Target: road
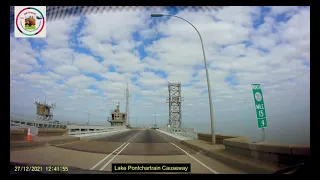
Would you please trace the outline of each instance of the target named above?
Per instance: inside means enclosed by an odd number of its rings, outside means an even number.
[[[179,141],[169,136],[155,130],[147,129],[140,130],[132,130],[98,139],[90,140],[85,140],[53,146],[42,147],[30,150],[10,151],[10,158],[11,162],[36,164],[59,165],[72,166],[84,169],[104,171],[111,171],[111,167],[112,163],[191,163],[191,173],[220,174],[243,174],[243,172],[206,156],[179,143]]]

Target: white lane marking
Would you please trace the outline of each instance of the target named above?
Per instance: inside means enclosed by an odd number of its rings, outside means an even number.
[[[92,167],[89,169],[92,170],[95,168],[108,158],[114,153],[128,142],[134,137],[142,131],[139,132],[132,137],[120,146],[114,150],[114,151],[109,154],[104,158]]]
[[[109,154],[104,158],[92,167],[89,169],[92,170],[95,168],[108,158],[119,149],[124,145],[128,142],[126,142],[120,146],[112,152]]]
[[[101,170],[105,169],[115,158],[115,157],[121,153],[129,144],[131,142],[129,142],[115,155],[101,168],[99,169]],[[138,136],[142,131],[140,131],[140,132],[131,138],[132,139]]]
[[[199,160],[192,156],[184,150],[178,146],[173,143],[170,143],[182,151],[191,158],[193,159],[206,168],[210,171],[214,173],[215,174],[220,174],[203,163]]]
[[[184,150],[175,144],[171,142],[162,136],[158,133],[157,134],[170,143],[182,151],[188,156],[197,162],[210,171],[215,174],[220,174],[203,163],[199,160],[194,157]]]
[[[102,170],[108,166],[114,159],[117,155],[121,153],[130,143],[128,143],[114,156],[101,168],[99,169]]]

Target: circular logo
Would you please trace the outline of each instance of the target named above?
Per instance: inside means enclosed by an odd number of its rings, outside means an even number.
[[[255,95],[255,99],[260,102],[262,99],[262,95],[258,92],[256,92]]]
[[[18,14],[16,18],[16,28],[23,34],[27,36],[34,36],[40,33],[43,29],[45,24],[45,20],[44,16],[41,11],[40,11],[37,9],[32,7],[28,7],[21,10]]]

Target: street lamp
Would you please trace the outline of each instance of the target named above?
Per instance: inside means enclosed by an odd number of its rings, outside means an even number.
[[[130,105],[129,106],[127,114],[128,120],[130,117],[130,110],[129,109],[134,106],[138,104],[138,103]]]
[[[162,17],[164,16],[175,17],[183,20],[192,26],[197,32],[199,36],[201,42],[202,48],[204,59],[205,68],[206,72],[207,85],[208,89],[209,101],[210,110],[211,126],[212,140],[212,144],[215,144],[215,138],[214,125],[213,108],[212,102],[211,89],[209,78],[208,70],[207,67],[207,63],[204,48],[203,41],[201,36],[199,32],[195,26],[191,23],[185,19],[181,17],[173,15],[157,14],[151,14],[151,17]]]

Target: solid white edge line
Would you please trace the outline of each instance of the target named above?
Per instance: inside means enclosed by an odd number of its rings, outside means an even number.
[[[175,146],[182,151],[191,158],[193,159],[203,166],[207,169],[215,174],[220,174],[203,163],[199,160],[192,156],[184,150],[178,146],[173,143],[170,143]]]
[[[197,162],[204,167],[210,171],[215,174],[220,174],[203,163],[199,160],[194,157],[184,150],[175,144],[171,142],[162,136],[158,133],[157,134],[167,141],[173,145],[177,148],[181,150],[183,152],[188,156]]]
[[[115,157],[121,153],[129,144],[130,142],[127,141],[127,144],[119,151],[118,152],[118,153],[111,158],[102,168],[99,169],[101,170],[105,169],[115,158]],[[143,130],[141,131],[131,138],[130,140],[138,136]]]
[[[128,142],[134,137],[136,136],[134,136],[132,137],[124,143],[117,148],[112,152],[106,156],[106,157],[101,160],[96,164],[92,167],[89,169],[92,170],[95,168],[108,158],[115,152],[123,146]],[[136,134],[136,135],[140,133],[141,131]]]

